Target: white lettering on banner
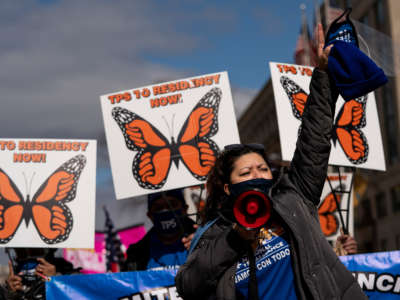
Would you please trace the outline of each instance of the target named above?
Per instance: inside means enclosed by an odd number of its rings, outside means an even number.
[[[380,276],[379,276],[376,282],[377,289],[383,291],[383,292],[387,292],[393,288],[393,286],[394,278],[390,275],[382,275]],[[387,284],[384,282],[387,281]]]
[[[127,296],[120,297],[119,300],[173,300],[183,300],[177,293],[176,288],[175,286],[172,286],[168,287],[161,287],[149,290],[144,291]]]
[[[171,287],[170,289],[169,287],[170,300],[184,300],[181,297],[180,298],[177,292],[176,287]]]
[[[153,291],[151,293],[152,296],[157,296],[157,300],[163,300],[165,299],[164,295],[168,292],[168,290],[164,288],[165,289],[161,289]],[[149,300],[151,300],[150,298]]]
[[[352,272],[353,276],[356,278],[358,283],[363,290],[368,291],[375,291],[387,293],[400,294],[400,275],[397,275],[386,273],[379,274],[375,272]]]
[[[359,273],[357,279],[358,282],[362,289],[363,287],[363,290],[365,285],[365,289],[368,290],[372,291],[374,289],[374,285],[376,273]],[[357,275],[353,273],[353,276]]]

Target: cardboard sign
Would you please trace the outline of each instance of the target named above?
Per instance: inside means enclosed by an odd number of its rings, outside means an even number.
[[[329,185],[328,179],[326,179],[321,196],[320,204],[318,210],[321,229],[328,241],[335,245],[336,240],[340,234],[340,229],[342,226],[341,219],[339,213],[341,211],[343,223],[351,236],[354,236],[353,198],[353,189],[351,185],[353,173],[340,173],[340,179],[338,174],[330,173],[328,175],[331,185]],[[335,197],[336,194],[336,201]]]
[[[105,95],[100,97],[111,164],[116,198],[120,199],[178,188],[200,184],[206,180],[207,175],[213,164],[217,154],[225,145],[239,142],[239,138],[227,72],[221,72],[133,89]]]
[[[371,93],[365,96],[345,102],[341,97],[337,100],[335,114],[334,127],[332,139],[332,148],[328,164],[380,170],[385,171],[385,162],[380,129],[374,93]],[[270,62],[271,75],[275,99],[281,146],[283,160],[288,161],[292,159],[294,153],[303,111],[309,92],[309,88],[313,68],[311,67]]]
[[[0,247],[17,247],[94,248],[95,187],[96,163],[96,141],[92,140],[21,139],[0,139],[0,215],[3,221],[0,230]]]

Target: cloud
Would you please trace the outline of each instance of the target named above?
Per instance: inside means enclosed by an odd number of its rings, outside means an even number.
[[[0,126],[8,129],[2,133],[12,137],[55,137],[68,135],[72,137],[95,137],[102,128],[99,95],[110,92],[148,84],[158,78],[174,79],[184,76],[184,72],[147,61],[143,57],[151,51],[167,53],[175,55],[190,50],[197,45],[196,38],[187,34],[178,33],[170,29],[177,25],[171,21],[163,20],[153,13],[151,6],[144,3],[121,1],[63,1],[58,3],[44,6],[30,2],[26,7],[19,7],[3,1],[0,5],[1,16],[0,29],[2,39],[0,47],[0,82],[2,109],[3,114],[0,120]],[[186,47],[178,45],[177,39]]]
[[[189,71],[155,63],[148,56],[179,56],[201,48],[210,43],[207,39],[207,31],[197,34],[189,31],[188,27],[192,22],[219,32],[230,30],[237,24],[236,15],[230,10],[223,11],[215,6],[178,12],[178,2],[172,2],[172,6],[149,1],[95,0],[82,1],[78,0],[54,1],[44,4],[34,0],[20,1],[0,1],[0,69],[1,111],[0,126],[3,138],[82,138],[99,139],[98,164],[99,168],[97,193],[96,228],[101,230],[104,218],[101,206],[106,204],[116,220],[116,227],[121,227],[148,220],[139,208],[133,216],[131,208],[138,205],[145,211],[144,199],[115,201],[104,134],[99,95],[146,85],[162,80],[167,81],[196,75]],[[241,112],[256,92],[249,90],[233,88],[237,113]]]

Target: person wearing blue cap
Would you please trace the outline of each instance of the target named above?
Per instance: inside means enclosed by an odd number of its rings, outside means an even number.
[[[188,236],[194,232],[195,228],[194,223],[191,219],[187,217],[187,207],[182,189],[177,189],[148,195],[148,210],[147,215],[153,223],[153,227],[149,231],[144,238],[137,243],[130,245],[127,251],[127,257],[125,262],[122,267],[123,271],[143,270],[152,269],[170,269],[177,268],[186,261],[187,252],[184,243]]]

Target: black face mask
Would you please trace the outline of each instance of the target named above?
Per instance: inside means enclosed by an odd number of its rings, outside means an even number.
[[[268,220],[271,214],[271,205],[268,196],[270,190],[274,183],[273,179],[256,178],[258,179],[253,179],[234,184],[230,184],[229,187],[230,194],[227,200],[223,205],[221,212],[223,217],[229,221],[236,223],[248,229],[256,229],[264,225]]]
[[[153,212],[153,217],[154,227],[159,234],[164,235],[172,235],[176,234],[180,231],[182,230],[182,211],[181,209],[178,209],[174,210],[164,210],[157,212]]]
[[[273,185],[274,181],[272,179],[256,178],[258,179],[253,179],[234,184],[230,184],[229,187],[230,194],[230,198],[236,199],[239,195],[246,191],[253,190],[259,191],[265,194],[266,195],[268,195],[270,189]]]

